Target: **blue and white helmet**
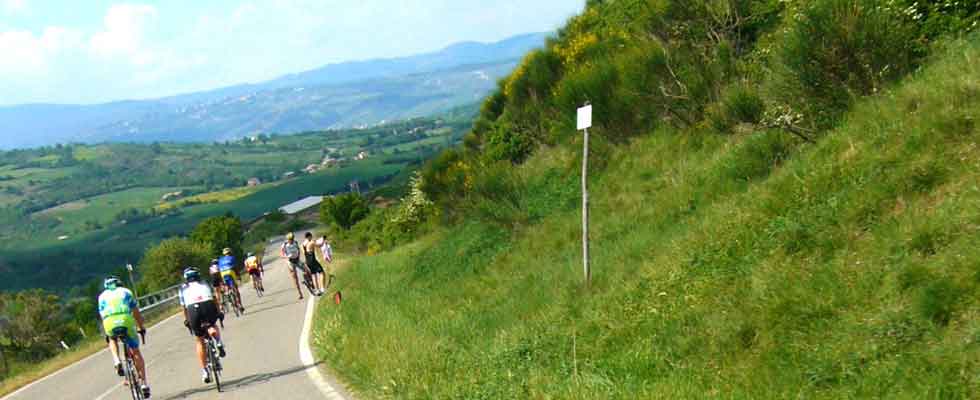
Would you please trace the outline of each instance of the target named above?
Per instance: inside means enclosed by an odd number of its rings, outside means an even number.
[[[121,286],[122,286],[122,280],[115,276],[110,276],[105,278],[103,286],[107,290],[113,290]]]
[[[192,267],[187,267],[183,273],[184,281],[188,282],[200,281],[200,274],[196,268]]]

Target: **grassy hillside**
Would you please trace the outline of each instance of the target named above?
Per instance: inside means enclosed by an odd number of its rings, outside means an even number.
[[[510,124],[527,120],[507,110],[532,112],[564,128],[569,117],[550,115],[553,97],[489,100],[468,149],[441,157],[425,177],[437,179],[443,193],[431,192],[436,199],[450,197],[461,205],[443,210],[434,232],[380,255],[357,257],[339,280],[345,301],[341,307],[320,306],[313,340],[322,359],[366,398],[543,398],[620,399],[653,398],[857,398],[968,399],[980,392],[980,130],[980,36],[951,42],[928,58],[915,49],[904,72],[865,87],[821,76],[788,99],[775,88],[804,80],[784,63],[767,65],[780,75],[733,73],[758,85],[669,110],[666,118],[652,100],[605,104],[599,113],[625,119],[600,125],[592,187],[593,286],[582,285],[577,138],[550,136],[561,129]],[[821,1],[758,39],[773,52],[796,46],[783,42],[821,12],[821,5],[869,4],[861,1]],[[802,118],[783,112],[783,124],[742,117],[763,114],[748,97],[755,95],[770,111],[791,102]],[[622,2],[595,2],[585,14],[609,12]],[[737,70],[758,68],[749,49]],[[501,169],[493,160],[502,156],[519,162]],[[524,78],[520,69],[501,89]],[[537,107],[520,108],[520,101],[538,102]],[[875,51],[865,44],[852,52]],[[552,49],[568,43],[559,37]],[[820,88],[837,83],[834,92]]]
[[[582,289],[574,153],[563,149],[545,150],[515,172],[532,194],[520,200],[529,214],[543,205],[552,211],[514,232],[482,222],[466,223],[383,255],[359,259],[340,280],[346,301],[342,307],[321,307],[315,343],[337,371],[370,398],[848,398],[969,398],[980,391],[980,158],[976,120],[980,115],[980,41],[975,40],[895,91],[858,106],[841,127],[813,146],[775,131],[730,137],[685,135],[663,130],[629,144],[593,182],[594,286]]]

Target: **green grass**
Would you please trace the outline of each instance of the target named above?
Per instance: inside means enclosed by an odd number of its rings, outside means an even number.
[[[345,304],[318,308],[313,342],[320,356],[364,398],[529,398],[631,399],[644,398],[816,398],[968,399],[980,391],[980,133],[980,39],[956,45],[941,61],[910,78],[899,87],[856,105],[839,127],[814,144],[801,143],[785,133],[760,131],[732,136],[660,130],[615,149],[604,170],[592,178],[593,285],[586,290],[581,283],[580,223],[575,192],[548,185],[554,180],[573,185],[577,167],[574,146],[543,149],[515,171],[526,188],[513,211],[516,226],[473,219],[382,255],[357,258],[338,280]]]
[[[90,231],[84,226],[86,222],[91,221],[104,225],[108,225],[114,222],[116,215],[126,208],[136,208],[142,210],[149,209],[159,202],[163,194],[181,190],[181,188],[134,188],[86,199],[80,200],[57,207],[36,213],[36,214],[56,218],[63,223],[49,234],[53,235],[74,234]]]

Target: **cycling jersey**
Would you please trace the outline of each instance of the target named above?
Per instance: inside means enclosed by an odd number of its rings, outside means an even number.
[[[218,264],[211,264],[209,271],[211,275],[215,275],[219,274],[220,270]]]
[[[133,309],[137,308],[137,302],[131,291],[125,288],[120,287],[113,290],[106,290],[101,293],[98,299],[100,316],[104,319],[108,317],[120,315],[130,315]]]
[[[287,256],[291,260],[298,260],[300,256],[300,248],[298,243],[294,241],[290,242],[287,241],[283,244],[282,249],[283,254]]]
[[[233,269],[234,267],[234,257],[229,255],[227,256],[223,256],[219,258],[218,266],[221,272],[224,273]]]
[[[125,288],[117,288],[113,290],[106,290],[98,297],[98,309],[102,322],[104,332],[106,336],[111,336],[114,329],[122,327],[126,327],[127,335],[124,339],[130,348],[139,349],[139,341],[136,335],[136,323],[131,311],[138,308],[137,302],[131,291]]]
[[[212,289],[209,285],[199,282],[191,282],[181,286],[179,294],[179,300],[181,305],[185,307],[205,302],[214,300]]]
[[[247,271],[250,272],[257,271],[259,267],[259,262],[257,257],[253,256],[248,258],[247,258],[244,263]]]

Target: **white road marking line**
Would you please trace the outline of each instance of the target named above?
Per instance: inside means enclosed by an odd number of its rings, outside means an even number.
[[[299,341],[299,350],[300,360],[313,384],[323,393],[324,397],[330,400],[348,400],[345,396],[325,379],[322,375],[309,345],[309,339],[315,307],[316,300],[316,296],[310,296],[307,305],[303,328]]]
[[[0,400],[7,400],[27,390],[36,385],[40,384],[45,381],[61,374],[72,368],[82,364],[97,356],[101,355],[103,352],[107,352],[108,348],[103,348],[103,349],[76,362],[33,382],[2,398]],[[181,313],[178,313],[150,327],[148,330],[152,330],[177,317]],[[110,392],[116,389],[118,387],[113,387]]]

